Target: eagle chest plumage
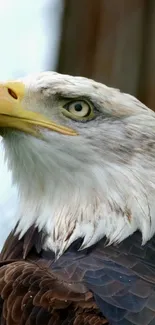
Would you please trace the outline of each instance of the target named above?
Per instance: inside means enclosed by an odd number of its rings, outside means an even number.
[[[134,97],[86,78],[58,74],[54,72],[44,72],[18,80],[0,84],[0,130],[6,163],[11,175],[11,180],[17,195],[16,200],[18,208],[16,217],[17,225],[6,241],[0,256],[0,325],[100,325],[104,324],[117,325],[155,325],[155,151],[155,113],[148,108]]]

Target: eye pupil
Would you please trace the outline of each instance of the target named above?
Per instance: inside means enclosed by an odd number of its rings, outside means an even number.
[[[77,103],[77,105],[76,103],[74,107],[77,112],[80,112],[83,108],[81,104],[79,103]]]

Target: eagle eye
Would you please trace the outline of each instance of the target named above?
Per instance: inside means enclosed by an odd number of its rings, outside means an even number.
[[[85,100],[73,100],[69,102],[68,102],[63,106],[64,110],[63,111],[64,115],[73,119],[80,120],[87,120],[91,118],[93,118],[94,114],[93,109],[93,105]]]

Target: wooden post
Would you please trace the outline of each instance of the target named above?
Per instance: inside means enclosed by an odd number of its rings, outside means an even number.
[[[143,55],[141,65],[140,77],[139,88],[139,96],[144,103],[155,111],[155,1],[153,0],[148,0],[147,6],[147,10],[145,12],[145,17],[143,44]]]
[[[102,0],[65,0],[64,21],[63,19],[62,36],[60,50],[60,54],[58,66],[58,71],[65,73],[76,75],[81,75],[89,77],[93,77],[93,72],[94,60],[96,48],[96,42],[99,28],[100,20],[100,14],[101,4]]]
[[[155,0],[75,0],[65,0],[65,7],[59,60],[57,70],[62,73],[89,77],[113,87],[120,88],[122,91],[130,93],[138,97],[153,109],[155,109],[155,94],[154,90],[155,80],[155,44],[154,40],[155,36]]]

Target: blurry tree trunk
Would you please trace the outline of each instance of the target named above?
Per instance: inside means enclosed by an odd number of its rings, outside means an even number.
[[[60,51],[60,55],[57,69],[59,72],[89,77],[120,89],[123,91],[128,92],[138,97],[155,110],[155,97],[153,89],[155,81],[155,0],[64,0],[65,6]]]
[[[139,95],[142,101],[146,103],[149,107],[154,109],[155,111],[155,0],[149,0],[147,4],[147,9],[145,13],[144,31],[143,44],[143,56],[140,74]]]
[[[60,57],[59,61],[58,70],[62,72],[77,75],[81,75],[91,77],[93,72],[94,60],[96,49],[96,44],[100,21],[99,20],[100,14],[101,0],[64,0],[65,4],[64,18],[62,32],[62,36],[60,53]]]

